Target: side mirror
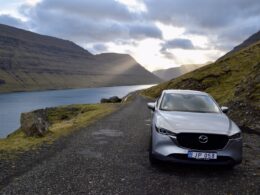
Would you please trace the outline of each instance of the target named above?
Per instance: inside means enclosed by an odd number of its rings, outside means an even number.
[[[223,113],[227,113],[229,110],[229,108],[228,107],[222,106],[221,109]]]
[[[155,103],[154,102],[151,102],[147,103],[148,108],[152,110],[153,112],[155,109]]]

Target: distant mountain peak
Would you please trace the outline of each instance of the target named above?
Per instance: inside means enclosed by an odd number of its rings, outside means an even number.
[[[160,69],[152,72],[155,74],[155,75],[162,79],[166,81],[171,79],[176,78],[182,75],[192,71],[206,65],[207,63],[203,64],[193,64],[179,65],[181,66],[165,69]]]

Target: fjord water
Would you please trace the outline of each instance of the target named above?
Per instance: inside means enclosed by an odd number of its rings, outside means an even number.
[[[37,109],[56,106],[74,104],[81,104],[96,103],[100,102],[100,98],[106,98],[114,96],[122,97],[133,91],[147,88],[153,85],[136,85],[134,86],[121,86],[113,87],[91,88],[79,89],[57,90],[48,91],[32,92],[20,92],[14,93],[0,94],[0,138],[3,138],[14,131],[19,128],[20,124],[20,114],[23,112],[28,112]]]

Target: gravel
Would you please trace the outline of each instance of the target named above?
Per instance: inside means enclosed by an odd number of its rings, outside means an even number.
[[[251,134],[244,134],[245,147],[244,148],[244,158],[243,163],[232,170],[216,167],[186,166],[164,163],[155,166],[151,166],[148,159],[148,153],[150,130],[149,126],[151,114],[146,107],[147,100],[141,97],[137,97],[134,101],[124,106],[114,113],[64,139],[59,140],[51,146],[44,147],[37,151],[30,152],[19,158],[19,162],[12,162],[15,167],[9,166],[3,161],[1,167],[0,179],[1,185],[0,194],[100,194],[135,194],[139,195],[148,194],[231,194],[260,194],[260,139],[259,135]]]

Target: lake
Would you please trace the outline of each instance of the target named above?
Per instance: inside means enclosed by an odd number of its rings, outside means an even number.
[[[33,110],[42,108],[59,106],[61,105],[78,104],[99,103],[101,98],[106,98],[114,96],[122,97],[133,91],[148,88],[154,85],[136,85],[134,86],[121,86],[113,87],[91,88],[78,89],[56,90],[47,91],[31,92],[20,92],[0,94],[0,138],[3,138],[14,131],[19,128],[20,124],[20,114],[23,112],[28,112]]]

